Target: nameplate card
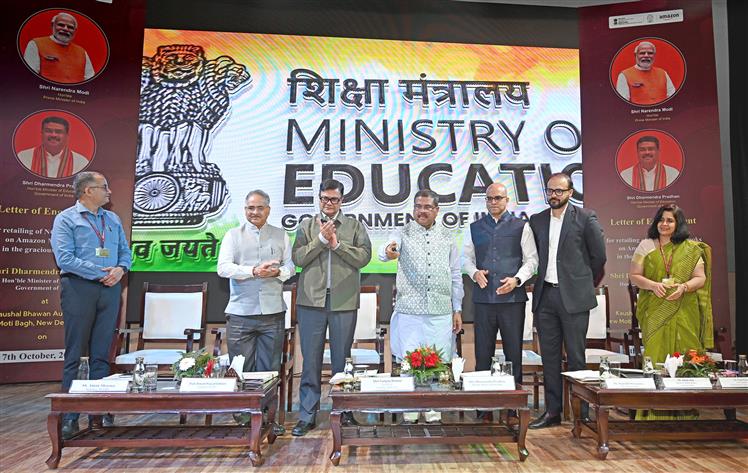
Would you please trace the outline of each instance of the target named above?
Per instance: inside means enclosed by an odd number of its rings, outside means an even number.
[[[360,379],[361,385],[360,392],[411,392],[415,390],[414,379],[413,377],[364,377]]]
[[[237,383],[237,378],[182,378],[179,391],[183,393],[222,392],[232,392],[236,391]]]
[[[682,390],[691,389],[712,389],[712,385],[710,379],[705,377],[687,378],[682,377],[674,378],[663,377],[662,380],[665,389],[684,389]]]
[[[129,389],[130,378],[125,379],[111,379],[89,380],[73,380],[68,393],[126,393]]]
[[[719,380],[720,386],[724,389],[748,389],[748,377],[720,377]]]
[[[513,376],[468,376],[463,378],[463,391],[494,391],[515,390],[516,388],[514,378]]]
[[[616,390],[656,390],[656,386],[653,378],[609,378],[604,380],[604,385],[605,389]]]

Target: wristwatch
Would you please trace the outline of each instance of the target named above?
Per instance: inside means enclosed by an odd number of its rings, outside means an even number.
[[[516,277],[514,278],[517,284],[517,286],[521,286],[522,284],[522,280],[518,277]]]

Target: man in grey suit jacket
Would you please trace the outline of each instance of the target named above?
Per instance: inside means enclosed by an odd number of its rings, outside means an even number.
[[[321,370],[326,329],[329,327],[332,372],[336,373],[344,370],[345,358],[350,356],[360,299],[360,270],[371,260],[371,243],[365,228],[358,220],[344,215],[341,210],[344,191],[343,184],[333,179],[326,179],[321,183],[319,196],[321,215],[301,221],[292,250],[292,258],[295,264],[303,269],[299,277],[297,296],[297,314],[303,363],[300,387],[300,400],[299,421],[292,431],[293,436],[303,436],[316,425],[316,413],[319,408],[321,392]],[[347,411],[342,417],[342,424],[348,425],[357,423],[351,413]]]
[[[603,277],[606,259],[603,233],[594,211],[573,206],[568,202],[573,192],[573,182],[567,174],[558,173],[552,175],[547,184],[546,192],[550,208],[531,217],[530,222],[539,255],[538,277],[533,291],[533,310],[540,339],[544,375],[545,413],[530,424],[530,428],[540,428],[560,424],[562,407],[561,352],[562,343],[566,350],[569,371],[585,369],[585,342],[589,319],[589,311],[597,305],[595,287]]]

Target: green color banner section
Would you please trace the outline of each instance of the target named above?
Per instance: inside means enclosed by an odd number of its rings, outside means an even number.
[[[148,240],[139,238],[138,231],[133,231],[132,252],[132,271],[181,272],[216,272],[217,263],[221,240],[228,230],[240,224],[237,219],[224,225],[211,226],[205,229],[185,230],[180,232],[168,231],[168,237],[160,239],[157,231],[151,231],[145,234],[154,239]],[[394,274],[397,269],[396,261],[380,262],[377,255],[380,246],[384,241],[372,241],[372,258],[370,262],[362,271],[363,273],[386,274]],[[462,234],[455,236],[459,249],[462,244]],[[289,233],[292,246],[295,239],[295,233]]]

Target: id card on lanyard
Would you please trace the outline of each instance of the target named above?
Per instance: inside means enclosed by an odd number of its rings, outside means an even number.
[[[86,217],[86,220],[91,227],[95,233],[100,242],[100,246],[95,249],[95,257],[106,257],[110,256],[110,252],[105,246],[105,234],[106,228],[105,223],[104,216],[102,213],[101,218],[101,222],[102,228],[100,232],[95,224],[90,219]]]
[[[669,259],[666,259],[664,250],[660,242],[659,249],[660,253],[664,264],[666,273],[666,277],[662,279],[662,283],[666,285],[671,285],[675,284],[675,278],[671,276],[671,272],[673,257],[674,249],[671,253]]]

